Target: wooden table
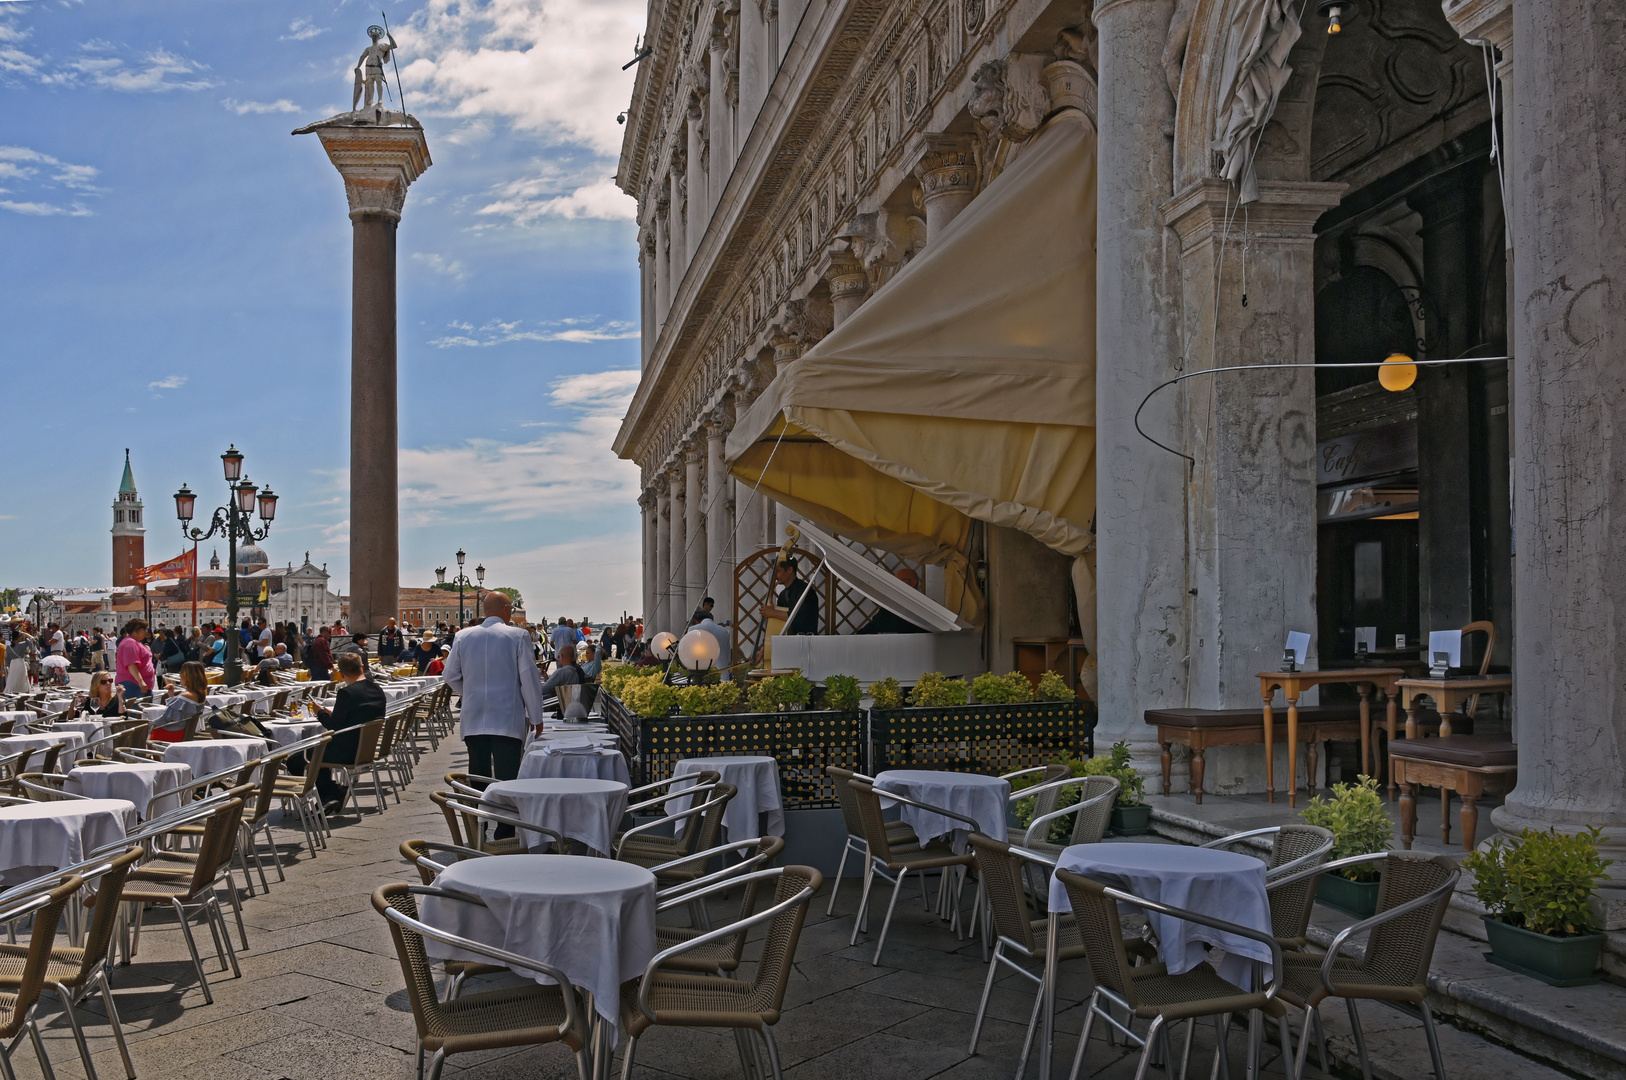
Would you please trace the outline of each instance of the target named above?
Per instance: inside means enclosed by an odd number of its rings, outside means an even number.
[[[1439,737],[1452,737],[1451,718],[1459,707],[1483,694],[1503,694],[1512,692],[1512,676],[1475,676],[1444,678],[1403,678],[1397,681],[1402,705],[1407,711],[1406,739],[1418,738],[1418,702],[1425,698],[1431,700],[1440,717]],[[1388,788],[1390,800],[1394,800],[1398,779],[1391,759]],[[1395,719],[1391,711],[1387,724],[1387,738],[1391,744],[1396,738]]]
[[[1372,761],[1371,740],[1370,697],[1375,692],[1384,693],[1387,704],[1387,725],[1392,734],[1396,720],[1395,686],[1404,674],[1403,669],[1368,667],[1336,670],[1259,673],[1263,710],[1264,747],[1268,801],[1274,802],[1273,749],[1273,713],[1272,704],[1275,688],[1281,688],[1288,702],[1288,752],[1289,764],[1288,797],[1290,806],[1296,806],[1297,754],[1298,748],[1298,700],[1304,691],[1314,686],[1328,684],[1353,684],[1360,696],[1362,773],[1369,775]]]

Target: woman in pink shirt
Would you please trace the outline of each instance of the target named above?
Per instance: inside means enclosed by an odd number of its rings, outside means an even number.
[[[125,635],[118,645],[116,653],[116,669],[118,681],[123,688],[126,701],[151,695],[155,682],[155,669],[151,650],[145,642],[149,632],[147,623],[141,619],[133,619],[125,628]]]

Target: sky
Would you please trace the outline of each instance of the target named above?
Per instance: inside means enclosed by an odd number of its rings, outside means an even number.
[[[369,4],[231,0],[0,0],[0,410],[10,446],[0,470],[0,586],[89,587],[111,583],[111,510],[127,447],[146,512],[146,560],[157,563],[184,550],[171,496],[183,482],[199,493],[199,518],[227,499],[218,456],[232,442],[245,454],[244,473],[282,496],[270,536],[262,543],[274,563],[323,562],[347,592],[350,232],[342,183],[315,136],[291,137],[292,129],[349,108],[353,66],[381,12]],[[638,298],[634,204],[612,184],[634,71],[622,71],[645,19],[642,0],[419,0],[388,9],[407,109],[423,122],[434,165],[410,187],[398,235],[399,403],[402,585],[426,586],[461,546],[491,584],[518,587],[531,615],[611,616],[639,607],[637,471],[609,448],[636,381]]]

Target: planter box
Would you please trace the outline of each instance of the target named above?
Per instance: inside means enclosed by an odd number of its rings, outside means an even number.
[[[1488,914],[1482,916],[1491,950],[1483,955],[1493,963],[1555,987],[1570,987],[1597,983],[1602,977],[1597,971],[1605,937],[1603,933],[1558,937],[1538,933],[1500,921]]]
[[[1130,806],[1115,805],[1111,812],[1109,827],[1114,834],[1122,836],[1144,835],[1150,832],[1151,806],[1147,804]]]
[[[1011,704],[869,710],[869,771],[873,775],[888,769],[913,768],[973,772],[992,776],[1049,763],[1063,752],[1082,757],[1091,756],[1098,709],[1092,700]]]
[[[721,714],[691,717],[677,716],[651,719],[639,718],[619,699],[607,692],[601,696],[602,713],[611,730],[620,737],[635,788],[670,777],[678,760],[697,757],[756,755],[772,757],[778,762],[782,805],[786,811],[839,807],[833,784],[824,771],[828,764],[863,772],[860,713],[811,709],[789,712]]]
[[[1375,915],[1380,884],[1378,880],[1354,882],[1333,872],[1321,876],[1318,880],[1315,898],[1320,902],[1359,919],[1364,919]]]

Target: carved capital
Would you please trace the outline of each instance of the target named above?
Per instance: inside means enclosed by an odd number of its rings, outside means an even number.
[[[815,296],[809,296],[788,301],[785,307],[787,329],[796,337],[800,352],[805,352],[830,332],[834,325],[829,302]]]
[[[920,181],[924,200],[928,201],[945,194],[969,195],[974,192],[977,180],[975,140],[968,134],[922,133],[916,137],[907,155],[915,160],[911,170]]]
[[[682,449],[682,458],[685,466],[703,464],[705,448],[702,439],[695,437],[685,442]]]
[[[1442,6],[1446,18],[1460,35],[1471,44],[1480,41],[1488,42],[1504,54],[1504,61],[1511,55],[1513,48],[1513,0],[1443,0]]]
[[[316,129],[327,155],[343,177],[352,220],[372,214],[399,221],[408,186],[432,164],[422,128],[402,126],[376,127],[358,125]]]
[[[1096,80],[1079,61],[1068,59],[1053,61],[1042,69],[1042,76],[1048,92],[1052,111],[1072,106],[1083,111],[1093,126],[1097,124],[1098,97]]]
[[[837,241],[828,248],[819,267],[819,274],[828,284],[832,301],[848,298],[856,294],[861,296],[868,291],[869,283],[861,262],[851,249],[850,243],[846,241]]]

